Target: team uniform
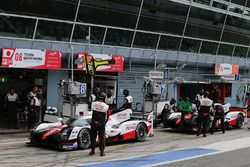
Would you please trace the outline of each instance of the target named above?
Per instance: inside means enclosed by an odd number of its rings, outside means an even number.
[[[108,106],[109,104],[109,109],[113,109],[116,103],[115,104],[115,99],[112,95],[111,97],[106,97],[105,102]]]
[[[131,109],[132,108],[132,104],[133,100],[132,96],[129,95],[125,97],[124,100],[123,106],[121,108],[127,109]]]
[[[204,97],[200,99],[199,102],[198,120],[198,130],[197,134],[198,136],[201,130],[202,127],[202,132],[204,137],[206,137],[206,134],[210,119],[210,110],[213,104],[213,101],[210,99],[206,97]]]
[[[6,96],[7,109],[6,107],[8,114],[8,119],[9,127],[13,127],[16,128],[17,120],[17,107],[18,95],[16,93],[12,94],[8,93]]]
[[[35,93],[31,91],[28,95],[29,102],[29,106],[28,121],[28,128],[32,128],[35,124],[39,122],[40,111],[41,101],[37,96],[37,93]]]
[[[224,110],[223,106],[219,105],[218,104],[215,108],[214,119],[212,124],[211,133],[212,135],[215,127],[216,122],[219,120],[220,120],[221,124],[222,132],[225,133],[225,117]]]
[[[104,151],[105,147],[105,125],[107,121],[107,112],[109,108],[109,106],[103,102],[98,101],[92,102],[91,109],[93,110],[91,126],[91,144],[90,148],[93,149],[95,149],[96,143],[97,132],[99,135],[99,141],[100,139],[99,147],[101,151]]]

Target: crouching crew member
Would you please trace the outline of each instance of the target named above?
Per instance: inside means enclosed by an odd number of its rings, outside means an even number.
[[[91,150],[89,154],[92,155],[96,154],[95,153],[95,149],[96,145],[97,132],[99,135],[99,139],[100,141],[99,146],[100,152],[100,156],[105,156],[104,150],[105,148],[105,125],[108,119],[107,114],[107,113],[109,106],[105,103],[104,102],[106,97],[105,93],[101,92],[97,97],[95,102],[92,102],[91,109],[93,110],[91,126],[91,147],[90,145]]]
[[[215,109],[214,117],[212,125],[211,132],[209,133],[213,134],[216,124],[216,123],[219,119],[221,123],[222,132],[225,133],[225,118],[224,109],[222,105],[216,105],[214,109]]]
[[[204,97],[200,99],[199,101],[198,120],[198,127],[197,136],[199,136],[201,132],[201,127],[202,129],[203,137],[206,137],[207,129],[209,124],[210,118],[210,111],[212,104],[213,106],[213,102],[212,100],[208,98],[208,94],[210,94],[206,91],[203,96]]]

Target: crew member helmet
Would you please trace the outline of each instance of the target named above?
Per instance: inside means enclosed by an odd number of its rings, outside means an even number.
[[[208,97],[209,93],[208,91],[205,91],[203,96],[206,97]]]
[[[112,95],[112,93],[109,89],[107,92],[107,96],[109,99]]]
[[[204,93],[204,89],[201,89],[199,93],[200,95],[204,95],[205,91]]]
[[[97,96],[101,93],[101,91],[99,87],[94,87],[93,89],[93,93],[96,97]]]
[[[97,96],[97,100],[105,101],[106,97],[106,94],[103,92],[99,92],[101,93]]]
[[[129,94],[129,92],[126,88],[123,92],[123,95],[128,96]]]
[[[176,103],[176,100],[173,98],[171,98],[170,103],[172,105]]]

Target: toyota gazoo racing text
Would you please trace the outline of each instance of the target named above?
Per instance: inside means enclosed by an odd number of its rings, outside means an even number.
[[[42,145],[56,147],[62,150],[81,149],[85,149],[89,147],[91,143],[90,136],[90,127],[91,117],[75,116],[71,118],[64,124],[60,118],[58,122],[54,123],[42,123],[32,130],[29,144],[36,145]],[[152,135],[153,121],[153,113],[151,112],[148,116],[146,120],[134,119],[131,118],[132,111],[131,109],[127,109],[110,115],[106,124],[106,140],[107,142],[123,140],[134,139],[138,141],[144,141],[147,137]],[[98,143],[98,136],[97,141]],[[109,111],[112,112],[112,110]]]

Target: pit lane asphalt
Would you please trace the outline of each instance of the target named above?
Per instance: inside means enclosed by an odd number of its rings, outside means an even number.
[[[104,157],[100,157],[98,148],[96,151],[96,155],[92,156],[88,155],[89,150],[81,150],[61,152],[56,150],[39,147],[30,147],[26,146],[25,142],[27,141],[28,134],[20,134],[4,135],[0,135],[0,166],[7,167],[18,167],[23,166],[28,167],[32,166],[51,167],[49,166],[57,167],[84,166],[86,164],[121,159],[131,157],[154,154],[155,153],[180,149],[190,148],[199,146],[212,144],[217,142],[228,141],[246,137],[250,137],[250,130],[245,127],[241,129],[232,130],[228,130],[225,134],[218,132],[213,135],[208,134],[207,138],[200,137],[196,137],[195,134],[189,133],[179,133],[175,131],[167,129],[163,129],[159,127],[160,128],[154,129],[154,137],[150,137],[144,142],[135,142],[133,141],[121,142],[110,145],[110,144],[106,147],[106,151],[107,155]]]

